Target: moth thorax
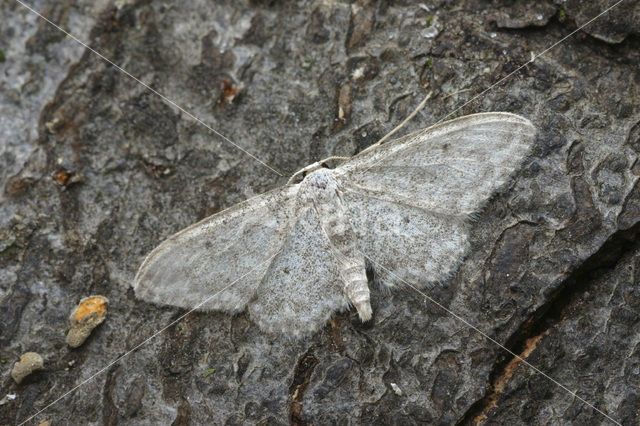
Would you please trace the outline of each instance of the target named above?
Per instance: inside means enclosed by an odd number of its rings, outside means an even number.
[[[338,189],[337,183],[331,173],[331,170],[327,169],[319,169],[309,174],[304,180],[305,184],[309,186],[316,196],[320,196],[321,198],[334,197]]]

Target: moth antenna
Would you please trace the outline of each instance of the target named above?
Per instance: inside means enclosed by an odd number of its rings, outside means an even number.
[[[291,176],[287,182],[287,185],[293,184],[294,181],[296,177],[307,172],[307,171],[314,170],[320,167],[321,166],[321,162],[315,162],[297,171]]]
[[[363,151],[364,152],[381,144],[407,124],[420,110],[422,110],[432,95],[432,91],[429,91],[423,100],[410,115],[405,118],[400,124],[378,141]],[[319,168],[322,164],[332,160],[343,161],[350,159],[350,157],[335,156],[331,156],[319,161],[318,161],[299,170],[293,174],[287,182],[287,185],[292,184],[297,176],[312,170]]]
[[[321,160],[313,163],[299,170],[293,174],[287,182],[287,185],[292,184],[297,176],[321,168],[323,164],[329,161],[345,161],[351,158],[349,157],[335,156],[331,156]]]
[[[320,161],[321,164],[323,164],[329,161],[345,161],[350,159],[352,157],[336,156],[330,156]]]
[[[407,124],[420,110],[422,110],[432,95],[432,91],[429,91],[426,96],[423,100],[410,115],[405,118],[401,123],[374,144],[369,147],[361,152],[365,152],[381,144]]]
[[[466,89],[462,89],[451,93],[443,97],[441,100],[445,100],[446,99],[457,95],[463,93],[468,92],[473,90],[469,88]]]

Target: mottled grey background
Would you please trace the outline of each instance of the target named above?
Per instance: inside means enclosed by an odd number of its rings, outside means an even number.
[[[181,310],[159,307],[135,300],[130,285],[143,256],[168,235],[204,217],[286,181],[176,110],[12,1],[0,2],[0,424],[20,422],[182,314]],[[286,175],[328,155],[351,155],[371,144],[401,121],[422,100],[428,82],[435,96],[404,132],[431,125],[590,19],[613,1],[424,1],[164,1],[39,1],[29,4]],[[539,130],[535,152],[509,189],[495,198],[473,226],[472,251],[459,272],[429,294],[624,425],[638,424],[640,416],[640,222],[640,105],[640,2],[628,0],[455,114],[504,110],[528,117]],[[374,320],[362,326],[355,311],[337,315],[322,331],[300,340],[264,334],[245,315],[193,314],[41,414],[35,421],[49,420],[54,424],[457,424],[609,424],[605,418],[409,289],[387,293],[373,289]],[[64,344],[69,314],[80,299],[91,294],[105,295],[111,302],[107,319],[80,348],[72,350]],[[45,360],[45,370],[16,385],[9,376],[13,363],[25,351],[37,351]],[[60,187],[51,177],[55,171],[58,181],[75,177],[83,181]],[[224,96],[239,90],[233,102]]]

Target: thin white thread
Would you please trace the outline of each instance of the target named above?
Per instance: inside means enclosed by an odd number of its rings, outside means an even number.
[[[573,391],[539,369],[506,347],[463,318],[447,308],[431,297],[426,294],[410,283],[399,277],[391,271],[373,260],[371,258],[361,253],[361,255],[380,268],[385,270],[391,275],[411,288],[437,306],[458,320],[510,354],[518,360],[549,380],[582,402],[601,414],[609,420],[618,425],[622,426],[621,424],[586,400]]]
[[[365,254],[361,250],[357,250],[362,258],[365,258],[378,267],[386,271],[399,281],[405,284],[443,310],[467,326],[481,335],[485,338],[510,354],[521,362],[552,382],[585,404],[598,412],[615,424],[621,426],[621,424],[574,392],[564,385],[542,371],[503,345],[463,318],[447,308],[443,305],[407,281],[403,279]],[[331,250],[331,252],[339,263],[343,262],[346,257],[343,253]],[[321,223],[320,227],[328,241],[331,240],[327,231]],[[316,209],[318,216],[320,212]]]
[[[528,61],[516,69],[488,87],[477,95],[473,97],[456,109],[440,118],[435,124],[438,124],[446,118],[455,113],[480,97],[493,88],[512,76],[523,68],[535,61],[535,59],[543,55],[581,30],[625,0],[620,0],[596,16],[570,33],[541,52],[540,54],[536,55],[532,52],[532,58]]]
[[[20,0],[14,0],[19,4],[38,16],[42,19],[116,68],[131,78],[205,127],[215,134],[222,138],[280,176],[284,176],[282,174],[239,146],[195,116],[165,96],[155,90],[110,60],[27,5]],[[178,322],[201,306],[212,298],[229,288],[237,282],[258,268],[256,267],[226,287],[206,299],[190,311],[184,314],[160,330],[132,349],[116,359],[93,375],[71,389],[20,424],[21,425],[29,421],[91,380],[131,353],[139,348],[158,335]],[[616,424],[621,425],[609,416],[554,379],[547,375],[519,356],[511,351],[453,312],[449,310],[406,281],[399,279],[403,282],[444,310],[506,351],[537,372],[542,375]],[[496,82],[462,105],[440,119],[435,124],[472,102],[520,70],[582,29],[625,0],[619,1],[546,49],[538,55],[532,54],[532,59]],[[280,252],[276,252],[269,260],[275,257]],[[371,262],[377,263],[371,259],[367,257]],[[262,266],[266,261],[258,265]]]
[[[222,289],[208,297],[191,309],[164,327],[157,331],[149,337],[131,349],[108,364],[85,380],[75,386],[19,424],[21,426],[28,422],[76,390],[80,387],[89,382],[118,362],[146,344],[155,337],[174,325],[212,299],[230,288],[238,282],[256,270],[261,266],[267,263],[276,257],[282,250],[278,250],[274,255],[259,264],[248,272],[237,279]]]
[[[235,147],[258,162],[281,177],[285,176],[274,168],[234,142],[210,126],[202,120],[150,86],[127,71],[112,61],[53,22],[20,0],[14,0],[19,4],[33,13],[81,45],[124,74],[138,83],[170,105],[176,108],[206,128],[210,131]]]
[[[482,96],[490,90],[509,78],[528,65],[534,62],[536,58],[541,57],[561,43],[612,9],[625,0],[620,0],[613,5],[609,7],[602,12],[561,39],[542,51],[540,54],[536,55],[532,53],[532,58],[528,61],[496,82],[492,84],[477,95],[473,97],[469,100],[449,113],[445,114],[432,125],[440,123],[448,117],[454,114],[464,107]],[[388,156],[395,152],[391,151],[365,169],[367,171],[374,167],[382,161]],[[377,143],[371,146],[375,146],[379,143]],[[421,109],[420,105],[417,109]]]

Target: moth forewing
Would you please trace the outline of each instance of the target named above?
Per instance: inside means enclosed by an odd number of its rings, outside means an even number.
[[[247,200],[206,218],[178,232],[163,242],[146,257],[135,277],[134,288],[136,295],[140,298],[154,303],[191,309],[218,291],[223,291],[199,308],[205,310],[220,310],[228,312],[238,312],[243,310],[259,284],[269,265],[265,261],[276,254],[282,246],[293,223],[297,190],[296,186],[284,186]],[[224,288],[237,280],[233,287]]]
[[[535,128],[529,120],[514,114],[501,112],[490,112],[465,116],[420,130],[357,155],[340,167],[343,186],[378,195],[392,202],[404,202],[434,213],[460,215],[471,214],[509,179],[530,151],[535,135]]]

